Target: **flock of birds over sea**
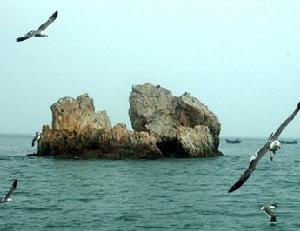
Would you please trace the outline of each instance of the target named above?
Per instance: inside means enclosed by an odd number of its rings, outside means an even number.
[[[299,102],[296,109],[293,112],[279,127],[274,134],[271,133],[266,143],[254,154],[250,158],[249,165],[243,173],[235,183],[231,187],[228,191],[229,194],[240,188],[247,180],[256,169],[258,161],[266,154],[270,151],[270,161],[274,160],[272,154],[276,155],[276,153],[282,146],[280,141],[278,141],[278,138],[287,125],[292,121],[297,114],[300,109],[300,102]],[[32,37],[48,37],[44,32],[47,27],[56,20],[58,13],[56,10],[48,19],[45,23],[41,24],[36,30],[32,30],[27,33],[23,36],[17,38],[16,41],[18,42],[22,42]],[[272,210],[278,206],[275,204],[269,204],[271,205],[266,205],[261,208],[262,211],[266,213],[269,216],[271,224],[277,222],[276,217]],[[7,194],[2,198],[0,198],[0,203],[4,203],[10,201],[11,201],[10,195],[16,190],[17,186],[17,180],[14,180]],[[32,140],[32,146],[34,146],[35,142],[39,139],[39,135],[37,131]],[[228,140],[228,143],[240,143],[240,140],[236,140],[232,141]]]

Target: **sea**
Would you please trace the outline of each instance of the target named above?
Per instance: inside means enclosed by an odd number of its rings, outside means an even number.
[[[259,162],[256,170],[248,180],[243,187],[232,193],[227,192],[231,185],[237,180],[248,165],[250,156],[256,152],[267,140],[263,138],[248,138],[238,137],[243,141],[239,144],[229,144],[222,138],[220,144],[220,149],[225,156],[212,158],[145,160],[101,160],[97,159],[83,160],[76,160],[47,157],[28,157],[27,154],[36,152],[36,148],[31,147],[31,136],[17,135],[0,135],[0,196],[5,195],[14,179],[18,179],[18,185],[16,190],[11,196],[12,201],[0,204],[0,230],[73,230],[206,230],[211,231],[218,230],[222,231],[231,230],[300,230],[300,144],[285,144],[277,153],[272,163],[268,154]],[[261,211],[261,206],[276,203],[278,207],[274,211],[277,217],[277,224],[270,224],[268,216]]]

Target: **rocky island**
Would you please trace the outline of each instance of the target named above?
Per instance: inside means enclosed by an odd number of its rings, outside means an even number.
[[[172,96],[170,91],[159,86],[155,86],[149,83],[144,84],[133,86],[129,97],[130,105],[129,114],[133,131],[128,130],[125,124],[119,123],[112,127],[109,117],[105,111],[96,112],[94,105],[93,99],[86,94],[79,96],[75,99],[71,97],[64,97],[60,99],[50,107],[52,114],[52,126],[44,125],[38,141],[37,156],[54,156],[72,158],[138,159],[155,159],[171,157],[199,157],[218,156],[223,154],[218,151],[219,142],[220,124],[217,117],[203,104],[196,98],[185,93],[181,96]]]

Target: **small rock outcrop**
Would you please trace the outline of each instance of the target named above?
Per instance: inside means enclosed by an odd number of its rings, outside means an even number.
[[[156,138],[158,146],[165,156],[172,155],[179,157],[195,157],[214,156],[223,155],[218,151],[219,141],[219,136],[221,127],[217,117],[209,110],[207,106],[200,102],[197,98],[193,97],[188,93],[184,93],[181,97],[173,96],[170,91],[159,86],[155,86],[147,82],[146,84],[133,86],[129,101],[130,105],[129,114],[132,126],[134,130],[148,132]]]

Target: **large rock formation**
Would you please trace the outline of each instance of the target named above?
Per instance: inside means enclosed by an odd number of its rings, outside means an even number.
[[[219,140],[220,124],[216,116],[203,104],[196,98],[191,96],[187,93],[179,97],[173,96],[169,90],[146,83],[146,84],[134,86],[130,95],[130,107],[129,114],[134,131],[128,131],[125,125],[120,123],[112,127],[109,117],[105,111],[96,112],[95,109],[93,99],[86,94],[79,96],[75,99],[71,97],[65,97],[60,99],[50,107],[52,112],[52,127],[44,124],[42,132],[38,141],[38,148],[37,155],[44,156],[55,156],[77,158],[95,158],[118,159],[135,158],[154,159],[166,157],[194,157],[217,156],[222,154],[218,151]]]
[[[78,98],[65,97],[60,99],[50,107],[52,112],[52,129],[48,125],[44,126],[38,142],[38,150],[37,155],[44,156],[54,156],[80,158],[88,158],[93,157],[111,159],[140,158],[151,159],[162,158],[162,154],[156,145],[156,139],[145,132],[129,132],[124,124],[118,124],[112,128],[109,117],[105,111],[99,112],[95,112],[93,101],[87,94],[76,97]]]
[[[129,114],[133,128],[137,131],[144,131],[148,132],[156,138],[158,146],[165,156],[174,155],[179,157],[184,156],[184,157],[217,156],[222,154],[218,150],[219,141],[220,125],[217,117],[203,104],[196,98],[186,93],[179,97],[173,96],[170,91],[159,86],[155,86],[149,83],[141,85],[133,86],[130,96],[130,107]]]

